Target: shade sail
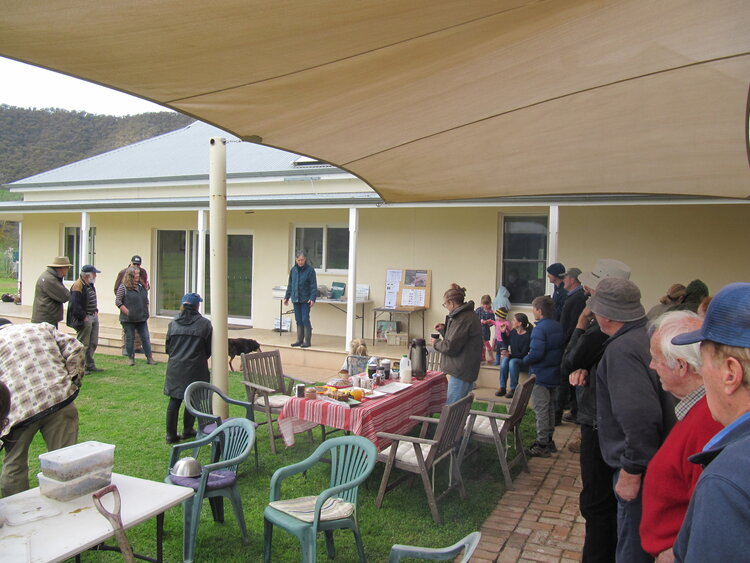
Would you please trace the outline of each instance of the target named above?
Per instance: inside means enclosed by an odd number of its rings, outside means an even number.
[[[0,3],[0,54],[129,92],[212,123],[240,137],[328,161],[364,178],[388,203],[533,195],[618,194],[664,194],[747,198],[750,194],[747,106],[750,77],[750,5],[746,0],[554,1],[328,0],[250,1],[145,0],[138,3],[72,0],[61,3],[14,0]]]

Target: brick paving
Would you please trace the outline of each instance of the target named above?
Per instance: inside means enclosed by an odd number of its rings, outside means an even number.
[[[571,453],[566,447],[568,442],[578,437],[577,425],[564,423],[555,429],[554,439],[559,451],[548,458],[529,458],[529,474],[523,471],[516,476],[513,489],[506,492],[499,503],[481,527],[482,539],[471,560],[477,563],[535,562],[556,563],[566,563],[580,561],[584,535],[584,522],[578,508],[578,496],[580,492],[580,476],[578,454]]]

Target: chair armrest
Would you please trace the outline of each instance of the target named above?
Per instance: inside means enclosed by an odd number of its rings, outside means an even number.
[[[313,465],[317,462],[317,459],[312,459],[308,458],[294,464],[277,469],[271,477],[270,486],[270,502],[281,499],[281,482],[285,479],[296,474],[305,472]]]
[[[412,415],[409,417],[411,421],[412,420],[421,422],[426,423],[430,423],[434,424],[439,423],[440,419],[438,418],[434,418],[417,415]]]
[[[239,406],[244,408],[246,412],[246,418],[254,422],[254,411],[253,406],[250,402],[229,398],[225,398],[226,402],[234,405]]]
[[[272,394],[277,392],[276,390],[251,382],[245,381],[241,381],[244,385],[251,388],[264,394]]]
[[[199,439],[189,442],[173,445],[171,451],[170,456],[169,469],[170,471],[179,458],[180,452],[190,449],[199,448],[210,443],[214,440],[214,433]]]
[[[284,394],[291,395],[293,394],[293,386],[296,384],[302,384],[306,385],[310,383],[295,377],[284,374],[282,374],[281,379],[284,384],[284,388],[283,390]]]
[[[484,411],[470,410],[470,415],[475,415],[482,416],[490,418],[503,419],[503,420],[507,419],[511,416],[506,413],[499,413]]]
[[[429,445],[436,445],[438,442],[434,440],[410,436],[394,434],[385,432],[377,432],[376,437],[388,439],[395,441],[404,441],[412,443],[422,444]]]

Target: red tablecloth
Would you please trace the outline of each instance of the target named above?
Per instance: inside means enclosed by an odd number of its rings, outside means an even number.
[[[447,379],[444,373],[430,371],[423,381],[412,380],[412,386],[397,393],[375,399],[366,400],[360,405],[349,408],[323,400],[312,400],[293,398],[287,401],[279,417],[279,426],[286,446],[294,445],[294,434],[305,431],[319,424],[346,430],[369,439],[380,449],[386,447],[390,441],[381,439],[375,435],[379,432],[387,432],[401,434],[408,432],[416,423],[408,418],[412,415],[427,415],[440,411],[447,399]]]

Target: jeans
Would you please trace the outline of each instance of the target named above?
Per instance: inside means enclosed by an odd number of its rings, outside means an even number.
[[[582,489],[579,498],[580,513],[585,519],[585,537],[582,553],[582,563],[614,563],[617,544],[617,502],[612,485],[614,470],[602,460],[597,429],[587,424],[581,424],[581,440],[580,463]]]
[[[471,392],[473,388],[473,382],[467,382],[451,375],[448,382],[447,397],[447,403],[450,404],[455,402],[463,398]]]
[[[554,396],[555,388],[548,388],[541,385],[534,385],[531,397],[533,404],[533,409],[536,415],[536,425],[537,435],[536,442],[541,445],[548,446],[552,441],[555,426],[554,413]]]
[[[310,311],[311,307],[309,302],[294,302],[293,305],[295,317],[295,321],[298,326],[304,326],[312,329],[310,318]]]
[[[509,373],[510,375],[510,390],[514,391],[518,383],[520,372],[523,366],[523,360],[518,358],[503,357],[500,369],[500,388],[505,389]]]
[[[147,358],[152,356],[150,337],[148,329],[147,321],[134,323],[130,322],[123,322],[122,326],[125,333],[125,341],[126,353],[129,358],[133,358],[135,353],[134,350],[134,337],[136,330],[140,336],[144,353]]]
[[[84,322],[84,326],[77,331],[77,339],[82,343],[86,350],[85,361],[85,369],[91,369],[96,367],[94,354],[98,346],[99,332],[99,324],[98,315],[94,314],[93,316],[87,316]]]
[[[634,500],[626,501],[615,494],[617,501],[617,540],[616,559],[617,563],[649,563],[654,561],[653,557],[642,549],[639,532],[642,510],[642,491],[639,491],[638,495]],[[619,470],[615,470],[612,480],[613,490],[619,477]]]

